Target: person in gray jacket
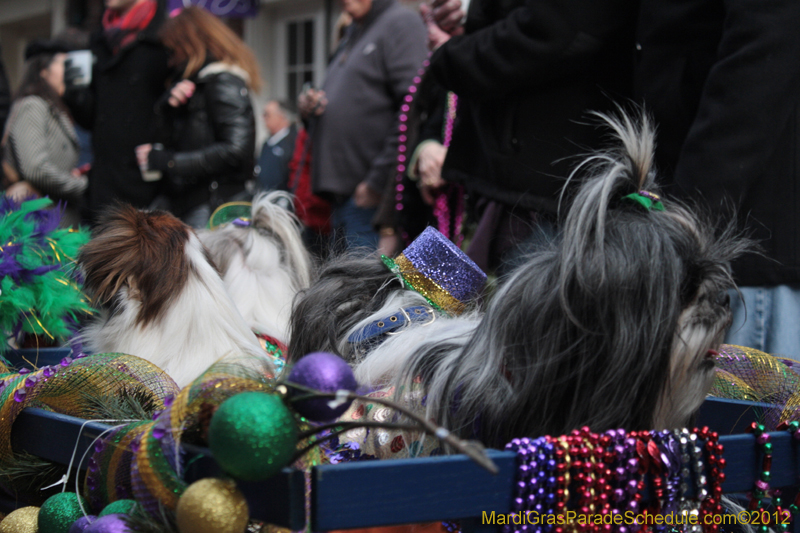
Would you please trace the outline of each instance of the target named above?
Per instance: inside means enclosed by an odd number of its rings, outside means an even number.
[[[307,90],[300,97],[298,103],[301,113],[310,123],[313,152],[311,176],[313,192],[331,200],[333,207],[332,224],[337,239],[344,239],[348,247],[360,246],[377,249],[378,235],[372,226],[372,220],[397,158],[397,116],[404,96],[427,55],[427,32],[419,15],[401,6],[394,0],[343,0],[343,9],[354,19],[330,62],[322,90]]]
[[[25,68],[20,86],[15,95],[3,142],[3,166],[10,185],[5,193],[19,201],[32,197],[48,196],[55,202],[62,202],[64,213],[61,224],[65,226],[77,226],[80,221],[78,208],[88,184],[87,177],[77,168],[79,145],[71,117],[62,99],[65,90],[64,75],[65,48],[60,42],[37,40],[27,46],[25,52]]]

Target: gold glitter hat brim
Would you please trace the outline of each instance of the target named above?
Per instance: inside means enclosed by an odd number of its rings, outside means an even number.
[[[402,253],[394,260],[382,254],[381,259],[390,270],[395,273],[408,289],[415,291],[424,297],[428,303],[436,309],[452,315],[459,315],[465,310],[466,306],[441,286],[420,272],[406,256]]]

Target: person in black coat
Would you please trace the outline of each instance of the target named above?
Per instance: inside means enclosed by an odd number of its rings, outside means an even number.
[[[471,0],[463,35],[455,35],[440,46],[431,57],[430,71],[441,84],[458,95],[458,118],[443,170],[445,180],[464,183],[471,192],[500,204],[507,213],[512,207],[518,211],[511,219],[532,211],[553,219],[557,211],[558,195],[579,156],[602,146],[600,130],[587,124],[589,111],[613,110],[614,100],[621,101],[632,95],[633,38],[636,10],[636,0]],[[440,21],[446,19],[458,2],[436,0],[434,16]],[[511,240],[519,242],[521,234]]]
[[[118,199],[140,208],[148,207],[160,191],[161,183],[145,181],[137,163],[135,146],[155,139],[157,125],[153,111],[154,106],[165,90],[169,72],[167,51],[157,38],[157,31],[163,21],[165,8],[160,0],[106,0],[107,9],[103,18],[103,30],[92,36],[90,47],[95,57],[91,85],[87,88],[68,90],[64,98],[78,124],[92,132],[93,165],[89,177],[87,218],[94,219],[107,206]]]
[[[747,306],[747,322],[741,327],[745,311],[737,294],[732,299],[735,319],[727,341],[765,351],[800,357],[800,337],[797,326],[800,315],[800,60],[800,4],[795,0],[741,0],[733,3],[720,0],[642,0],[637,35],[636,93],[655,117],[659,129],[657,159],[662,176],[672,175],[672,193],[701,202],[702,209],[729,216],[735,209],[740,227],[747,227],[763,250],[763,254],[750,254],[733,263],[733,272]]]
[[[159,35],[172,54],[172,64],[180,69],[180,80],[166,95],[156,110],[164,117],[165,135],[164,149],[152,149],[150,144],[137,148],[140,164],[163,174],[171,212],[193,227],[204,227],[213,211],[221,204],[229,201],[249,199],[245,190],[246,182],[253,178],[255,146],[255,120],[250,95],[260,84],[254,55],[239,38],[218,18],[201,8],[193,6],[185,9],[165,24]]]

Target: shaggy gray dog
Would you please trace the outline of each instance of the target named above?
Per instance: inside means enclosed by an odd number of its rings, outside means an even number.
[[[737,237],[730,227],[720,232],[683,205],[659,199],[652,166],[655,138],[646,118],[633,120],[623,114],[620,118],[600,117],[612,128],[621,147],[592,156],[577,170],[590,175],[577,190],[556,241],[534,254],[503,284],[483,316],[474,314],[408,330],[376,347],[355,370],[360,382],[375,386],[395,385],[397,391],[410,391],[421,381],[418,409],[462,437],[478,439],[488,446],[501,446],[515,437],[565,434],[586,424],[597,432],[620,427],[631,430],[683,427],[703,401],[713,381],[714,356],[732,319],[727,290],[734,286],[729,269],[730,261],[749,247],[747,242]]]

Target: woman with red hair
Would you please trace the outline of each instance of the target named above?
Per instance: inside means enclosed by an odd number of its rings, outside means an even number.
[[[233,31],[215,16],[198,7],[185,8],[164,24],[160,32],[161,40],[171,53],[170,65],[177,70],[176,82],[156,110],[162,119],[163,148],[149,144],[137,148],[137,156],[143,169],[160,171],[164,177],[170,211],[194,227],[204,227],[212,211],[224,202],[245,197],[245,182],[253,176],[255,145],[255,117],[249,93],[259,90],[260,82],[256,61],[252,52]]]

